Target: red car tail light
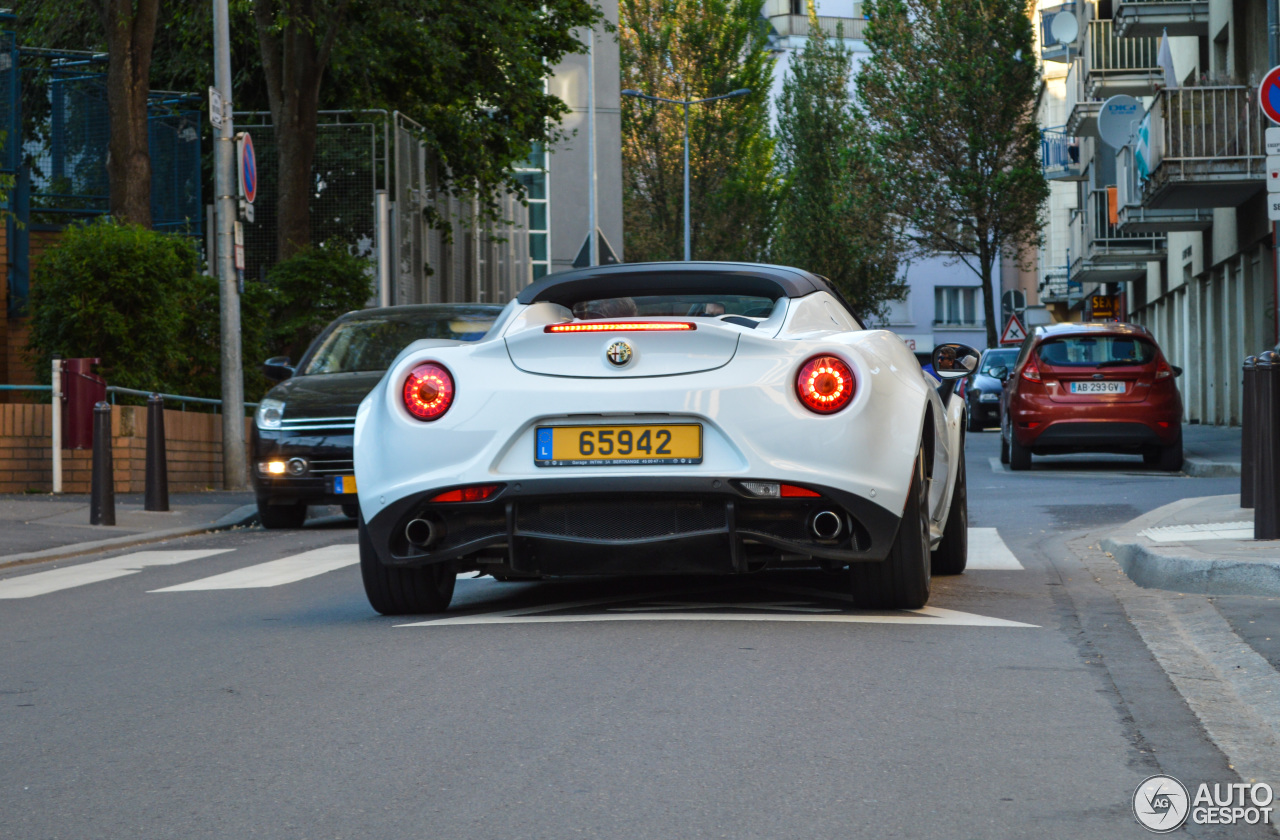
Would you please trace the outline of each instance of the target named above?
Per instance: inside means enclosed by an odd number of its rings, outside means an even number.
[[[1173,375],[1173,370],[1166,360],[1163,357],[1159,359],[1155,373],[1155,378],[1157,381],[1167,379]]]
[[[825,355],[810,358],[799,371],[796,384],[797,394],[807,409],[820,414],[834,413],[846,406],[854,397],[856,382],[852,369],[838,357]]]
[[[659,331],[696,331],[696,324],[687,322],[635,321],[623,322],[611,321],[603,322],[553,324],[545,327],[543,332],[550,333],[581,333],[614,332],[623,331],[627,332],[642,331],[648,332]]]
[[[473,502],[486,500],[495,494],[502,486],[498,484],[478,485],[468,487],[458,488],[438,494],[430,499],[430,503],[451,502]]]
[[[1038,383],[1042,381],[1042,376],[1034,354],[1029,357],[1021,373],[1021,377],[1029,381]]]
[[[780,496],[783,498],[820,498],[821,494],[810,489],[788,484],[780,484]]]
[[[403,391],[403,400],[407,409],[415,418],[425,421],[432,421],[442,416],[451,406],[455,393],[454,383],[450,374],[443,366],[433,362],[427,362],[418,365],[411,371],[404,384]]]

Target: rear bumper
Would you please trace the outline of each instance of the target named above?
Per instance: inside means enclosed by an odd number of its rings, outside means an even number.
[[[735,479],[720,477],[567,478],[528,480],[508,484],[485,502],[430,504],[427,500],[447,488],[437,488],[397,500],[367,523],[368,532],[383,563],[415,567],[478,554],[522,574],[555,575],[658,574],[726,574],[750,572],[780,564],[809,565],[880,561],[887,556],[901,519],[875,503],[844,491],[808,484],[821,498],[759,499],[742,490]],[[817,512],[831,510],[844,520],[843,532],[835,539],[819,540],[810,533],[809,522]],[[441,536],[425,549],[408,543],[404,527],[415,518],[429,518]]]
[[[1167,427],[1161,427],[1156,423],[1127,420],[1055,421],[1032,431],[1015,425],[1014,432],[1021,443],[1036,452],[1069,451],[1131,451],[1145,446],[1168,445],[1175,442],[1180,432],[1180,424],[1171,424]]]

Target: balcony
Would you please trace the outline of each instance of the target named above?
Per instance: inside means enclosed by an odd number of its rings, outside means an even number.
[[[819,29],[829,37],[837,37],[838,32],[846,39],[863,39],[868,21],[860,18],[835,17],[831,16],[818,16],[817,21]],[[811,31],[809,19],[806,15],[783,14],[769,17],[769,21],[777,35],[783,37],[794,36],[807,37]]]
[[[1159,91],[1147,115],[1149,155],[1149,175],[1142,187],[1142,205],[1150,209],[1189,209],[1238,206],[1265,188],[1264,118],[1257,109],[1255,88],[1240,86],[1171,88]]]
[[[1154,209],[1143,206],[1143,179],[1133,146],[1126,146],[1116,152],[1116,164],[1118,219],[1117,228],[1123,233],[1162,233],[1172,231],[1205,231],[1213,225],[1213,210],[1208,208],[1182,209]]]
[[[1068,3],[1040,9],[1040,32],[1041,56],[1044,61],[1066,63],[1079,54],[1079,36],[1083,27],[1079,28],[1077,38],[1069,43],[1059,43],[1052,31],[1052,25],[1055,18],[1059,13],[1066,13],[1074,16],[1078,22],[1082,19],[1075,3]]]
[[[1124,233],[1111,220],[1107,188],[1089,191],[1084,208],[1073,211],[1069,229],[1072,244],[1069,280],[1080,283],[1126,282],[1146,277],[1147,262],[1162,260],[1166,255],[1166,237],[1153,233]]]
[[[1115,95],[1147,96],[1154,93],[1156,84],[1163,76],[1158,64],[1159,37],[1121,38],[1116,35],[1112,20],[1092,20],[1089,24],[1083,53],[1086,73],[1085,88],[1089,98],[1101,101]]]
[[[1162,74],[1157,64],[1158,38],[1122,39],[1115,36],[1112,20],[1095,20],[1088,23],[1081,55],[1072,62],[1066,81],[1066,102],[1068,113],[1067,132],[1076,136],[1096,134],[1097,115],[1104,100],[1115,95],[1147,96],[1154,93]]]
[[[1060,128],[1042,129],[1041,155],[1042,159],[1042,170],[1046,179],[1052,181],[1079,181],[1088,178],[1084,173],[1084,162],[1081,158],[1081,145],[1078,138],[1068,135]]]
[[[1159,38],[1166,29],[1169,36],[1207,36],[1209,32],[1209,0],[1118,0],[1114,8],[1114,18],[1117,35],[1122,38],[1145,37]]]
[[[1039,301],[1044,304],[1065,304],[1071,307],[1083,299],[1083,290],[1081,284],[1070,280],[1068,268],[1064,267],[1053,271],[1046,272],[1039,286]]]

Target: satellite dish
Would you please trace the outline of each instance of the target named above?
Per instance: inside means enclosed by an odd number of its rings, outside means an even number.
[[[1144,116],[1144,110],[1140,101],[1134,97],[1126,95],[1117,95],[1109,98],[1102,104],[1097,120],[1099,137],[1109,146],[1118,149],[1128,144]]]
[[[1068,11],[1062,11],[1055,15],[1050,24],[1050,33],[1058,44],[1067,45],[1075,42],[1079,33],[1079,23],[1074,14]]]

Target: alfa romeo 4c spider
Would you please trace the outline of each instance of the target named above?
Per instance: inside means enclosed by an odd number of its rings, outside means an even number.
[[[909,348],[893,333],[866,327],[828,280],[798,269],[769,265],[695,262],[610,265],[549,275],[519,292],[480,341],[419,340],[406,347],[357,410],[354,445],[362,579],[372,607],[383,614],[436,613],[449,607],[457,574],[476,570],[501,580],[588,575],[752,574],[768,569],[807,568],[845,575],[856,606],[912,610],[928,603],[931,574],[960,574],[967,563],[967,520],[961,399],[951,389],[977,365],[978,352],[962,345],[942,345],[933,352],[937,379],[924,372]]]

